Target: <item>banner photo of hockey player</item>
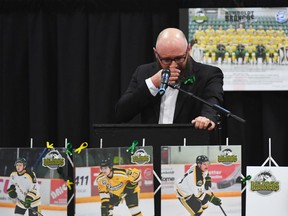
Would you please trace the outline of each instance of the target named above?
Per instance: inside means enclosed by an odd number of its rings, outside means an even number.
[[[288,198],[287,194],[288,188],[288,167],[261,167],[247,166],[246,179],[249,175],[250,180],[246,181],[246,216],[264,215],[268,215],[287,216],[288,212],[288,205],[287,207]]]
[[[232,145],[228,146],[174,146],[166,147],[162,146],[161,154],[161,215],[179,215],[183,216],[198,215],[217,216],[222,215],[237,216],[241,216],[241,191],[242,187],[241,182],[241,146],[237,145]]]
[[[76,203],[75,208],[76,216],[93,216],[97,215],[102,216],[129,216],[133,215],[142,216],[146,216],[154,215],[154,200],[153,167],[153,148],[148,146],[143,147],[136,147],[129,150],[126,148],[89,148],[82,150],[81,154],[73,154],[73,159],[75,167],[75,192]]]
[[[222,69],[224,76],[224,91],[261,90],[288,90],[288,53],[288,8],[260,8],[246,8],[198,8],[180,9],[180,26],[187,36],[191,46],[191,50],[190,54],[195,61],[216,66]]]
[[[24,215],[67,216],[67,191],[66,182],[64,179],[67,174],[67,160],[65,150],[64,148],[55,148],[51,149],[43,148],[0,148],[0,155],[0,215]]]

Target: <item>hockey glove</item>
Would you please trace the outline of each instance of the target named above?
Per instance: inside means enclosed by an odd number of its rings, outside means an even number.
[[[10,198],[14,199],[18,197],[17,196],[15,185],[11,185],[7,190],[7,192]]]
[[[221,199],[220,199],[213,194],[212,194],[209,201],[214,204],[214,205],[219,206],[222,204]]]
[[[104,202],[103,204],[102,202],[101,209],[101,216],[112,216],[113,214],[113,207],[111,205],[110,206],[108,202]]]
[[[31,203],[33,199],[30,197],[28,196],[27,195],[23,204],[26,209],[27,207],[27,209],[31,207]]]
[[[208,189],[211,188],[212,184],[211,183],[211,178],[212,177],[208,176],[205,178],[206,182],[205,180],[205,185],[204,185],[206,190],[210,190]]]
[[[128,182],[123,192],[123,194],[130,194],[134,193],[135,188],[138,186],[138,183],[133,183],[129,182],[129,184]]]

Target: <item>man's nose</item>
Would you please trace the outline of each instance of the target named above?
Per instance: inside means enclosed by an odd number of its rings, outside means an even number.
[[[178,65],[177,64],[175,61],[176,60],[172,60],[171,64],[170,64],[169,68],[177,68]]]

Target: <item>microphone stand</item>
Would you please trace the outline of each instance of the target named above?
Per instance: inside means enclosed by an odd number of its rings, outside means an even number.
[[[225,115],[227,118],[231,117],[238,121],[242,123],[244,123],[247,121],[243,119],[232,113],[228,110],[224,108],[219,105],[215,104],[211,104],[199,97],[190,92],[181,89],[179,84],[175,85],[170,85],[172,84],[168,83],[168,86],[172,87],[170,88],[176,89],[198,100],[207,105],[216,111],[217,111],[217,120],[216,125],[218,129],[218,142],[220,146],[222,142],[221,137],[222,137],[221,132],[222,128],[221,123],[221,114]]]

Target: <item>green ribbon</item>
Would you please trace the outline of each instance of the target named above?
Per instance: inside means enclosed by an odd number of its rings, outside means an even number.
[[[138,144],[138,142],[139,141],[135,140],[131,143],[133,144],[125,151],[127,152],[131,151],[131,154],[134,154],[135,148]]]
[[[196,80],[195,76],[194,76],[187,78],[184,82],[185,85],[189,84],[193,84]]]
[[[71,157],[72,153],[72,150],[73,148],[71,143],[67,143],[66,155],[67,154],[69,154]]]
[[[252,178],[251,175],[246,176],[248,177],[241,178],[241,181],[244,183]]]

